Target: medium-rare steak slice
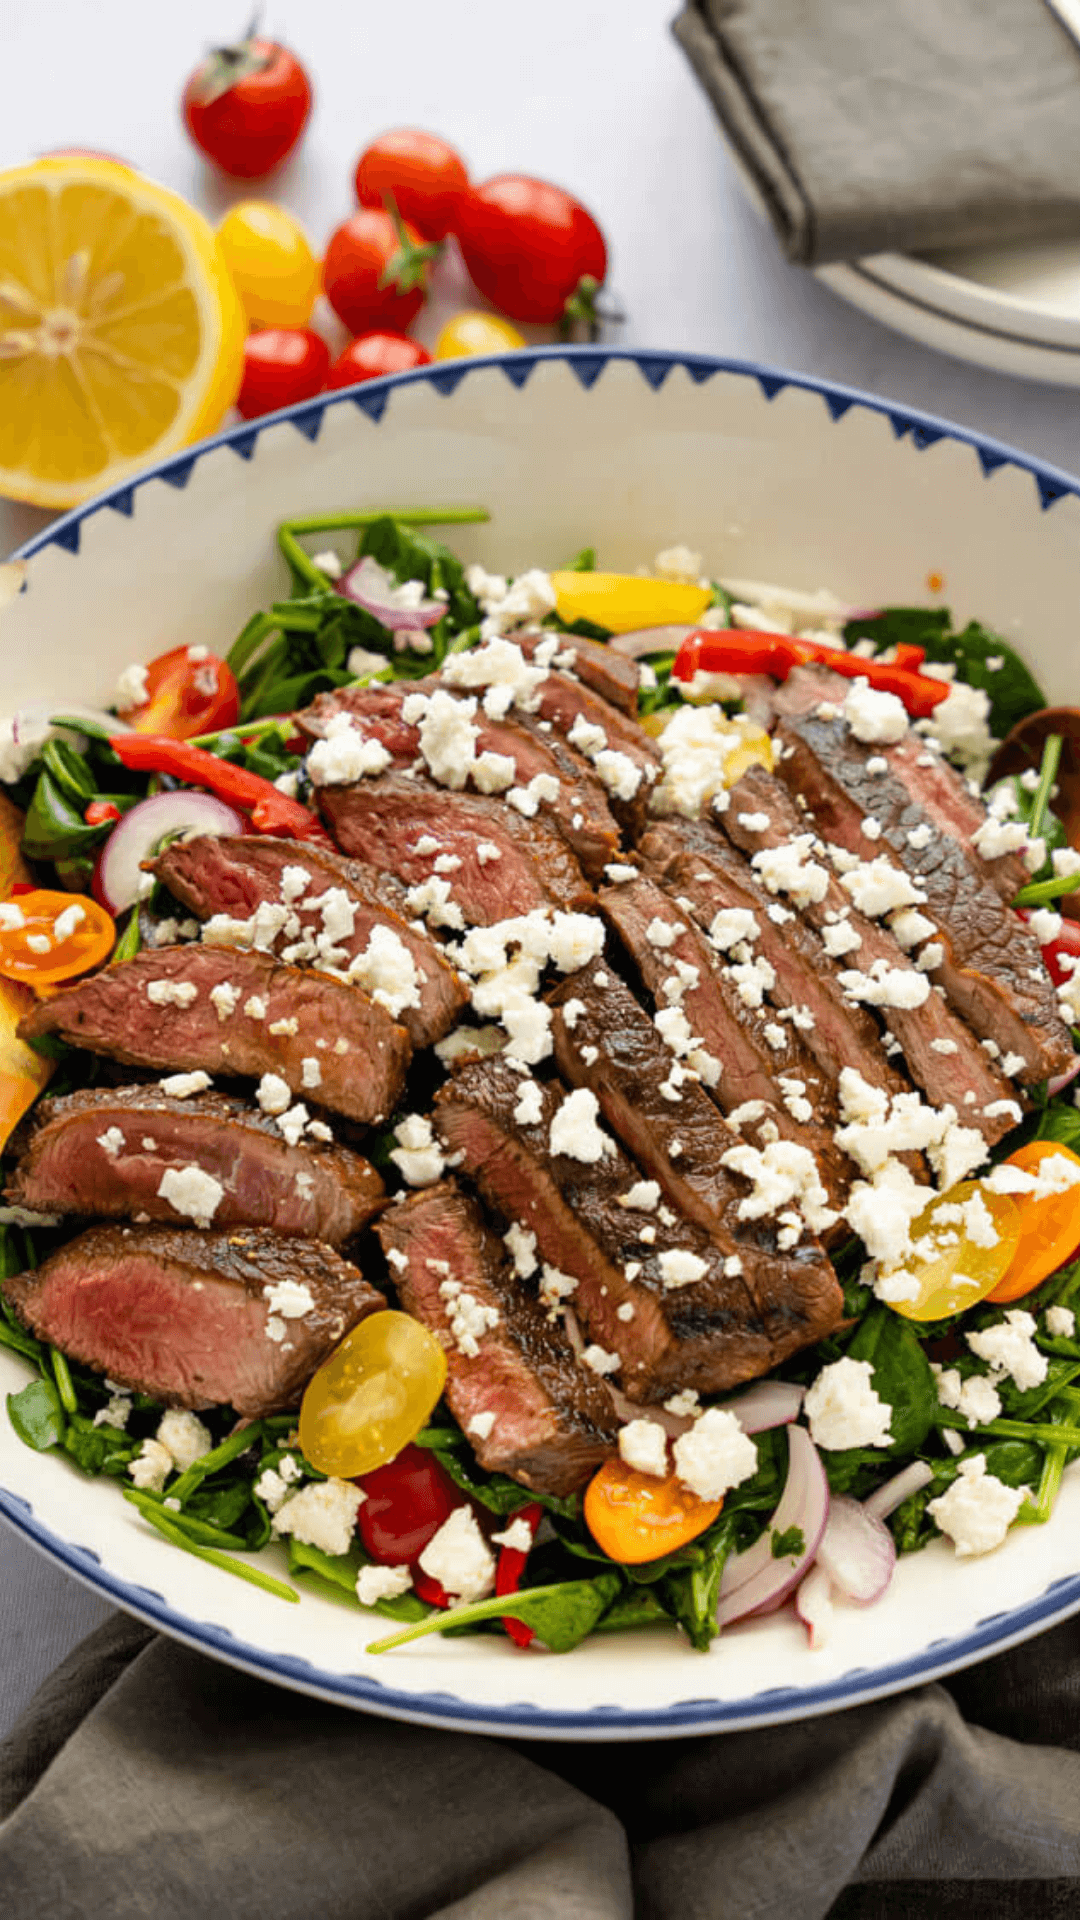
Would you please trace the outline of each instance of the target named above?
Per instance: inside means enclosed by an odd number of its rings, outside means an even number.
[[[165,1227],[94,1227],[52,1254],[37,1270],[0,1283],[0,1289],[32,1333],[112,1380],[174,1406],[198,1410],[221,1404],[253,1419],[297,1406],[307,1381],[347,1331],[386,1302],[355,1267],[322,1242],[282,1238],[262,1230],[199,1233]]]
[[[618,851],[619,833],[601,783],[585,761],[575,765],[538,731],[520,723],[517,717],[490,720],[481,709],[475,714],[476,755],[497,754],[513,763],[513,782],[506,791],[507,804],[514,805],[508,795],[539,779],[540,787],[523,802],[529,818],[537,813],[555,825],[589,877],[596,880]],[[397,682],[320,694],[311,708],[296,718],[306,733],[318,737],[336,712],[348,712],[362,737],[377,739],[394,758],[397,772],[406,772],[418,763],[421,753],[421,728],[404,720],[402,706],[417,693],[431,695],[443,684],[435,677],[416,682]],[[442,690],[459,701],[467,696],[449,687]],[[476,787],[473,776],[465,784]]]
[[[565,673],[549,672],[537,689],[532,710],[540,720],[547,721],[595,766],[611,795],[613,811],[634,838],[646,819],[650,793],[661,772],[660,755],[654,742],[635,721]],[[629,765],[611,762],[610,755],[619,755]]]
[[[919,1005],[889,1007],[888,1026],[901,1047],[912,1079],[936,1106],[952,1103],[965,1123],[979,1128],[991,1146],[1015,1125],[1019,1117],[1012,1083],[997,1069],[968,1026],[954,1014],[940,994],[931,990]],[[827,947],[831,941],[844,965],[869,974],[875,965],[910,972],[914,962],[887,927],[858,913],[836,876],[830,872],[826,892],[803,907],[803,916],[817,928]],[[730,838],[747,854],[786,844],[805,829],[803,819],[785,785],[760,767],[747,772],[732,790],[731,803],[721,822]]]
[[[790,792],[803,798],[822,838],[865,861],[884,855],[908,874],[924,896],[918,908],[933,923],[944,954],[933,974],[956,1009],[979,1035],[1026,1062],[1019,1078],[1033,1083],[1065,1070],[1074,1055],[1071,1038],[1059,1016],[1053,987],[1034,936],[971,862],[965,843],[941,831],[891,768],[868,770],[871,755],[840,718],[822,718],[815,713],[779,723],[777,732],[782,748],[777,770]]]
[[[854,1067],[865,1081],[892,1094],[905,1090],[906,1082],[889,1063],[876,1022],[866,1009],[850,1002],[839,985],[837,964],[828,958],[817,935],[789,905],[771,897],[757,881],[744,857],[708,823],[673,819],[651,827],[641,842],[641,852],[677,900],[708,934],[722,913],[721,929],[732,927],[731,914],[752,915],[751,966],[764,961],[767,998],[790,1012],[798,1031],[826,1077],[835,1084],[843,1067]],[[746,991],[756,993],[753,979],[747,976]]]
[[[431,1330],[447,1352],[446,1400],[485,1470],[506,1473],[534,1490],[563,1496],[575,1492],[612,1453],[618,1424],[609,1395],[599,1377],[578,1363],[564,1328],[521,1286],[499,1241],[485,1225],[477,1204],[450,1181],[416,1193],[384,1216],[377,1229],[403,1306]]]
[[[338,1245],[360,1231],[386,1201],[382,1179],[367,1161],[347,1148],[310,1141],[287,1142],[274,1120],[257,1107],[216,1092],[179,1100],[152,1083],[111,1089],[86,1089],[40,1103],[33,1111],[21,1154],[5,1195],[8,1202],[39,1212],[182,1223],[211,1221],[215,1229],[255,1226]]]
[[[777,1134],[805,1146],[814,1154],[832,1206],[842,1208],[856,1170],[835,1145],[833,1133],[840,1121],[833,1087],[789,1027],[778,1029],[763,1010],[746,1004],[733,980],[721,969],[703,934],[654,879],[646,876],[606,888],[599,894],[600,907],[619,935],[662,1020],[680,1034],[680,1048],[696,1043],[687,1060],[743,1137],[760,1147]]]
[[[371,868],[314,845],[258,835],[236,836],[201,835],[169,844],[153,863],[152,871],[187,908],[203,921],[218,915],[246,921],[265,905],[289,914],[275,932],[270,921],[259,933],[259,945],[291,964],[320,963],[321,953],[331,953],[335,969],[346,972],[355,964],[357,984],[378,995],[418,1049],[444,1037],[466,1002],[466,992],[438,946],[404,916],[397,888]]]
[[[586,687],[616,708],[633,717],[637,717],[640,670],[638,662],[604,642],[569,634],[558,634],[559,652],[555,657],[561,671],[573,673]],[[514,637],[523,654],[531,659],[539,645],[553,636],[550,630],[517,633]]]
[[[484,925],[550,905],[567,910],[586,910],[595,902],[577,863],[555,828],[539,818],[528,819],[499,801],[465,792],[451,791],[414,776],[387,774],[352,785],[329,785],[319,788],[319,807],[335,841],[347,853],[391,872],[410,889],[411,910],[425,913],[430,926],[461,929],[464,925]]]
[[[363,1124],[377,1124],[394,1110],[412,1050],[406,1032],[359,990],[324,973],[283,966],[257,951],[192,944],[146,951],[88,977],[44,1000],[24,1019],[21,1030],[27,1039],[54,1032],[73,1044],[134,1065],[260,1078],[269,1072],[281,1079],[295,1099],[310,1098]]]
[[[600,961],[571,976],[551,993],[555,1058],[563,1078],[593,1094],[610,1127],[646,1174],[658,1181],[670,1204],[705,1230],[741,1273],[770,1340],[790,1334],[793,1312],[834,1325],[841,1299],[833,1271],[806,1223],[806,1216],[823,1229],[835,1221],[810,1152],[780,1140],[760,1153],[736,1137],[700,1086],[688,1079],[673,1085],[674,1060],[653,1024],[622,981]],[[729,1152],[738,1154],[739,1170],[728,1170],[723,1163]],[[761,1179],[750,1180],[748,1168],[757,1165]]]
[[[448,1150],[460,1156],[460,1168],[495,1212],[525,1232],[525,1240],[515,1236],[520,1266],[554,1270],[556,1288],[565,1291],[588,1337],[620,1360],[619,1381],[626,1396],[640,1403],[657,1400],[679,1388],[691,1387],[704,1394],[719,1392],[764,1373],[795,1349],[826,1334],[836,1322],[835,1289],[791,1291],[771,1314],[769,1330],[741,1275],[725,1272],[726,1256],[705,1231],[659,1204],[659,1192],[618,1147],[592,1165],[550,1149],[551,1125],[567,1091],[562,1085],[525,1081],[502,1061],[462,1069],[436,1095],[436,1126]],[[700,1264],[700,1278],[669,1281],[665,1255],[687,1255]],[[530,1117],[519,1118],[519,1102]]]

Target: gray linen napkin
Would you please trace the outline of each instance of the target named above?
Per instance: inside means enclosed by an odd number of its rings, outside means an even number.
[[[760,190],[788,256],[812,264],[882,252],[1080,235],[1080,50],[1044,0],[687,0],[673,28],[716,109],[728,138]]]
[[[249,1920],[624,1920],[1032,1920],[1073,1920],[1080,1909],[1080,1620],[941,1684],[795,1726],[653,1744],[585,1745],[495,1740],[386,1722],[272,1688],[117,1617],[89,1638],[49,1680],[0,1754],[0,1884],[5,1912],[27,1920],[183,1920],[196,1912]]]

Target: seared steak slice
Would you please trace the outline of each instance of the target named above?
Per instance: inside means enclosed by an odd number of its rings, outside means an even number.
[[[797,1030],[827,1078],[835,1084],[843,1067],[854,1067],[867,1082],[892,1094],[904,1090],[906,1082],[889,1064],[877,1025],[865,1008],[849,1003],[837,979],[838,969],[802,916],[771,897],[757,881],[743,855],[707,823],[679,819],[652,826],[641,842],[641,851],[677,900],[708,933],[720,911],[751,911],[757,928],[752,941],[752,957],[765,961],[776,976],[768,997],[784,1009],[792,1009]]]
[[[146,951],[77,982],[40,1003],[21,1023],[25,1038],[55,1032],[74,1045],[135,1065],[259,1078],[269,1072],[281,1078],[296,1099],[315,1098],[322,1105],[365,1124],[377,1124],[394,1110],[412,1051],[407,1034],[359,990],[322,973],[283,966],[256,950],[190,944]]]
[[[581,636],[560,633],[558,659],[561,669],[571,671],[584,685],[613,706],[632,717],[637,716],[640,669],[637,661],[621,653],[607,643]],[[525,632],[514,635],[516,642],[527,658],[532,658],[538,645],[553,636],[548,632]],[[564,657],[568,654],[573,656],[570,666]]]
[[[290,1146],[273,1119],[258,1108],[217,1092],[178,1100],[153,1083],[112,1089],[86,1089],[42,1103],[34,1109],[25,1145],[5,1195],[10,1203],[41,1212],[188,1224],[206,1206],[215,1229],[255,1226],[338,1245],[360,1231],[386,1200],[382,1179],[366,1159],[344,1148],[304,1140]],[[186,1209],[177,1203],[186,1197],[177,1176],[193,1168],[211,1177],[221,1191],[196,1192]]]
[[[654,742],[635,721],[565,673],[549,672],[536,692],[534,712],[540,720],[548,721],[595,765],[603,778],[607,763],[597,758],[604,753],[620,753],[632,764],[626,779],[626,791],[620,795],[617,787],[610,788],[613,812],[634,837],[641,829],[647,814],[650,793],[661,772],[660,757]],[[612,778],[617,778],[618,772],[606,767]]]
[[[593,963],[569,978],[551,993],[555,1058],[564,1079],[592,1091],[608,1124],[640,1166],[660,1184],[670,1204],[705,1230],[730,1260],[738,1256],[738,1267],[770,1339],[790,1337],[794,1315],[824,1331],[840,1314],[840,1297],[835,1276],[816,1239],[805,1230],[800,1214],[784,1204],[780,1214],[747,1212],[753,1203],[747,1181],[721,1164],[728,1151],[754,1152],[738,1140],[702,1089],[689,1080],[672,1089],[673,1058],[654,1026],[623,983],[602,963]],[[808,1154],[808,1173],[816,1171]]]
[[[323,786],[319,791],[320,809],[333,837],[345,852],[389,871],[411,889],[433,888],[435,904],[424,909],[432,926],[484,925],[550,905],[565,910],[586,910],[594,900],[575,860],[555,828],[538,818],[528,819],[500,802],[478,795],[448,790],[418,778],[389,773],[349,786]],[[460,866],[437,868],[438,861],[460,861]],[[422,904],[412,894],[409,903],[419,912]]]
[[[794,1292],[770,1314],[770,1332],[743,1278],[725,1272],[725,1255],[704,1230],[660,1207],[632,1161],[619,1149],[592,1166],[550,1149],[550,1126],[566,1094],[561,1084],[526,1083],[503,1062],[492,1061],[457,1073],[436,1095],[436,1126],[448,1150],[461,1156],[460,1166],[495,1212],[535,1236],[535,1263],[573,1281],[572,1307],[589,1338],[620,1359],[620,1384],[628,1398],[646,1404],[684,1386],[715,1394],[763,1373],[830,1326],[831,1288],[815,1297]],[[676,1251],[693,1255],[703,1265],[700,1279],[675,1285],[666,1280],[662,1256]],[[523,1087],[536,1086],[540,1119],[521,1121],[515,1115]]]
[[[222,1404],[251,1419],[296,1407],[308,1380],[350,1327],[387,1303],[355,1267],[322,1242],[282,1238],[263,1230],[197,1233],[165,1227],[109,1227],[95,1227],[53,1253],[38,1270],[1,1282],[0,1288],[26,1326],[37,1336],[108,1378],[173,1406],[200,1409]],[[283,1282],[305,1287],[312,1303],[301,1314],[284,1316],[275,1305],[274,1290]]]
[[[905,870],[926,897],[919,908],[934,924],[945,955],[934,973],[952,1003],[976,1033],[1024,1059],[1023,1081],[1039,1081],[1066,1069],[1073,1056],[1072,1040],[1058,1013],[1053,987],[1034,936],[975,868],[965,844],[939,829],[894,771],[867,771],[870,754],[841,719],[820,718],[815,714],[780,723],[777,736],[784,748],[776,769],[791,793],[802,796],[822,837],[865,860],[884,854]],[[873,819],[881,832],[869,839],[863,828]]]
[[[270,938],[268,950],[292,964],[320,963],[319,950],[306,951],[321,938],[335,953],[333,965],[342,972],[371,950],[375,929],[392,934],[405,950],[414,972],[410,978],[405,961],[389,987],[390,1007],[418,1049],[444,1037],[466,1002],[466,993],[438,946],[404,916],[398,891],[373,869],[311,844],[260,836],[199,836],[170,843],[152,864],[152,871],[189,910],[204,920],[219,915],[248,920],[262,905],[287,906],[293,918]],[[292,883],[303,872],[310,878],[299,898]],[[286,868],[291,870],[287,896],[283,889]],[[332,939],[325,933],[328,919],[333,927]],[[352,915],[352,932],[343,926]],[[420,1005],[406,1003],[414,996]]]
[[[416,1193],[384,1216],[377,1229],[404,1307],[431,1330],[447,1352],[446,1400],[485,1470],[506,1473],[534,1490],[563,1496],[575,1492],[612,1453],[618,1422],[602,1380],[578,1363],[564,1329],[516,1279],[502,1246],[485,1224],[476,1203],[449,1181]]]
[[[651,877],[606,887],[599,895],[601,909],[617,931],[657,1009],[670,1021],[681,1008],[693,1038],[701,1044],[688,1059],[722,1110],[731,1116],[739,1133],[757,1146],[764,1144],[770,1128],[813,1151],[832,1205],[842,1207],[855,1170],[835,1145],[833,1132],[840,1120],[832,1086],[789,1028],[779,1030],[762,1009],[747,1005],[693,921]],[[767,1026],[782,1043],[774,1049],[766,1035]]]
[[[516,715],[498,721],[489,719],[480,707],[475,716],[477,754],[494,753],[511,760],[515,768],[514,787],[524,789],[539,776],[557,783],[553,797],[534,797],[528,805],[554,824],[591,879],[596,879],[618,850],[619,834],[602,785],[586,761],[574,764],[540,733],[520,723]],[[312,736],[324,731],[328,719],[341,710],[350,714],[362,737],[378,739],[398,764],[394,771],[406,772],[419,761],[421,742],[420,726],[405,722],[401,707],[411,695],[442,690],[459,700],[464,696],[433,677],[419,681],[370,686],[320,694],[310,709],[298,716],[298,724]]]

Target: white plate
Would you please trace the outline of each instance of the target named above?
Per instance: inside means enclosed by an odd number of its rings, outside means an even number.
[[[554,564],[589,542],[605,565],[631,570],[676,541],[701,549],[711,572],[830,588],[857,605],[926,599],[933,572],[959,620],[980,612],[1023,649],[1055,700],[1076,689],[1075,619],[1080,587],[1080,488],[1066,476],[947,424],[829,384],[699,357],[556,349],[420,372],[327,399],[221,437],[60,521],[29,548],[29,590],[3,614],[0,708],[43,697],[107,701],[121,667],[194,639],[224,650],[251,612],[284,588],[271,529],[284,516],[375,504],[489,503],[493,524],[451,536],[459,550],[500,570]],[[1080,1474],[1070,1474],[1052,1524],[1018,1530],[994,1556],[959,1564],[944,1543],[904,1562],[880,1605],[847,1615],[831,1646],[810,1655],[801,1629],[784,1616],[729,1632],[704,1656],[664,1632],[594,1639],[566,1658],[521,1653],[495,1637],[421,1642],[391,1657],[366,1654],[388,1623],[310,1594],[292,1607],[166,1545],[105,1480],[85,1480],[62,1459],[31,1453],[0,1420],[0,1511],[33,1542],[105,1596],[202,1650],[281,1684],[399,1718],[537,1737],[650,1738],[787,1720],[892,1692],[996,1651],[1080,1609]],[[28,1377],[20,1360],[0,1350],[0,1393]]]

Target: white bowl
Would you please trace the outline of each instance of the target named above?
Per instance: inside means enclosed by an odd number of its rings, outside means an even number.
[[[596,545],[603,565],[631,571],[676,542],[702,551],[709,573],[830,589],[856,605],[943,600],[961,621],[977,615],[1021,649],[1053,701],[1068,700],[1077,677],[1076,624],[1080,598],[1080,488],[1069,477],[953,426],[820,381],[697,356],[555,349],[427,369],[336,395],[220,436],[64,518],[28,546],[28,590],[3,613],[0,710],[44,698],[107,702],[122,667],[187,642],[225,651],[252,611],[287,590],[272,531],[282,518],[352,507],[487,504],[492,523],[450,532],[454,548],[500,572],[556,565],[585,544]],[[87,1481],[64,1461],[24,1449],[6,1422],[0,1422],[0,1514],[96,1591],[213,1656],[343,1704],[433,1724],[562,1738],[658,1737],[781,1721],[862,1701],[954,1669],[1080,1610],[1080,1477],[1070,1473],[1051,1525],[1017,1530],[995,1555],[959,1563],[944,1542],[902,1562],[883,1602],[848,1614],[829,1647],[811,1655],[802,1629],[785,1615],[728,1632],[703,1656],[663,1631],[596,1638],[565,1658],[525,1653],[494,1637],[423,1641],[392,1656],[368,1656],[365,1645],[388,1630],[383,1620],[308,1594],[292,1607],[170,1547],[147,1528],[108,1480]],[[0,1349],[0,1391],[15,1390],[27,1377],[21,1361]]]

